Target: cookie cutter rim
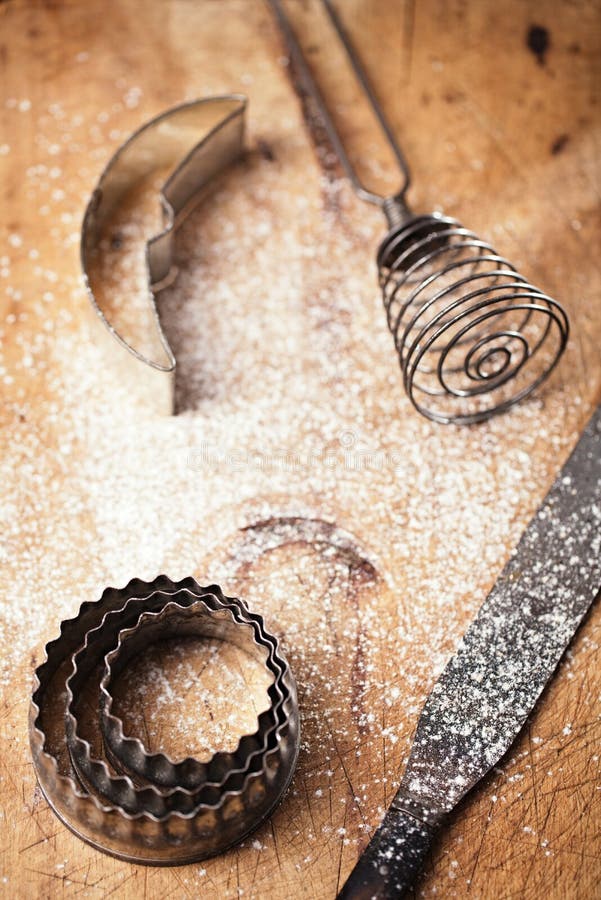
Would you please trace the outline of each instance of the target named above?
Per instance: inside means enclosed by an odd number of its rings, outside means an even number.
[[[250,743],[262,731],[260,719],[263,712],[270,712],[272,707],[270,693],[275,681],[274,673],[268,667],[270,652],[264,644],[258,645],[266,651],[262,664],[271,676],[269,686],[264,690],[271,705],[256,716],[256,728],[252,731],[241,735],[237,745],[232,751],[216,751],[208,762],[202,762],[191,755],[174,760],[164,751],[150,751],[139,737],[125,734],[123,720],[113,711],[114,697],[111,690],[115,679],[139,652],[136,648],[132,653],[127,644],[135,640],[141,626],[153,627],[169,615],[169,607],[175,603],[178,611],[183,610],[194,619],[191,609],[203,605],[208,620],[213,619],[225,624],[231,636],[222,637],[215,635],[216,639],[236,645],[250,656],[251,652],[241,643],[236,643],[234,624],[255,634],[252,624],[244,621],[238,622],[229,609],[212,609],[202,600],[198,600],[188,606],[182,606],[172,599],[160,609],[143,611],[135,624],[121,630],[118,635],[118,644],[105,654],[103,674],[99,683],[101,729],[107,757],[111,762],[115,757],[126,763],[129,776],[146,780],[166,793],[168,789],[181,787],[185,781],[185,770],[190,767],[204,771],[204,778],[199,775],[195,778],[196,784],[187,783],[185,787],[195,795],[209,785],[222,786],[226,777],[230,779],[235,772],[231,769],[224,774],[219,782],[215,782],[210,776],[211,769],[227,766],[226,758],[233,760],[239,756],[243,761],[243,753],[240,749],[243,742]],[[241,767],[245,769],[253,755],[265,748],[257,747],[249,752]],[[160,769],[170,770],[169,780],[160,781]],[[192,634],[209,637],[211,633],[191,630]],[[158,771],[149,773],[149,760],[153,760],[152,768]],[[140,766],[137,757],[144,761]],[[230,616],[229,621],[222,613]],[[117,663],[118,673],[114,670]],[[164,634],[158,640],[164,640]]]
[[[134,818],[134,816],[129,816],[130,818]],[[260,619],[260,617],[255,617],[258,619]],[[165,860],[160,860],[161,862]],[[124,813],[124,815],[128,815],[126,814]],[[113,593],[115,593],[114,591]],[[252,613],[251,615],[253,615]],[[104,849],[106,849],[105,847]],[[179,859],[178,861],[180,861]],[[151,817],[152,819],[152,816]]]
[[[129,775],[122,772],[112,776],[104,760],[93,757],[90,742],[79,735],[77,715],[73,710],[74,701],[73,678],[81,670],[79,663],[89,644],[99,641],[102,646],[106,638],[101,637],[101,630],[108,616],[113,616],[117,619],[127,617],[127,608],[141,598],[130,597],[122,608],[106,614],[99,626],[88,633],[84,644],[73,656],[74,670],[68,677],[66,683],[67,700],[66,707],[67,740],[72,763],[80,781],[90,790],[103,795],[107,801],[117,805],[123,805],[117,798],[120,793],[130,792],[128,805],[135,806],[139,797],[140,806],[167,804],[167,808],[161,812],[150,813],[160,820],[174,812],[182,811],[179,806],[187,801],[191,806],[184,812],[191,815],[198,806],[220,809],[223,798],[215,802],[205,801],[201,792],[224,787],[225,793],[245,791],[245,784],[230,790],[225,783],[238,775],[248,776],[257,774],[251,766],[270,755],[275,748],[270,745],[271,738],[286,724],[286,720],[280,716],[287,696],[282,682],[285,677],[284,666],[273,659],[277,649],[263,639],[264,631],[260,631],[261,645],[271,647],[265,667],[275,676],[270,693],[270,707],[266,710],[259,728],[265,727],[262,746],[248,754],[247,762],[248,770],[244,767],[232,768],[222,780],[216,783],[208,783],[193,790],[179,786],[163,789],[157,785],[150,783],[138,788]],[[169,595],[159,591],[151,595],[142,602],[149,603],[155,596],[159,598],[159,605],[165,597],[174,598],[184,593],[191,604],[197,599],[192,592],[179,591]],[[96,658],[92,657],[90,671],[106,654],[101,650]],[[88,670],[77,687],[82,688],[90,674]],[[143,607],[134,621],[137,622],[146,611]],[[166,600],[158,609],[159,613],[171,601]],[[203,600],[210,596],[219,599],[213,593],[201,595]],[[237,610],[237,604],[233,604],[233,610]]]
[[[286,671],[286,678],[290,691],[286,702],[288,734],[282,736],[283,751],[286,755],[286,778],[245,832],[239,834],[229,843],[206,845],[206,831],[195,834],[191,847],[183,846],[178,824],[186,826],[191,817],[174,812],[161,822],[155,817],[144,812],[130,814],[83,789],[74,776],[61,770],[42,726],[46,692],[68,657],[76,651],[80,643],[75,627],[88,629],[110,609],[122,603],[125,594],[150,596],[157,589],[173,593],[182,587],[199,593],[203,590],[192,577],[176,582],[161,574],[152,583],[133,578],[123,589],[107,588],[98,601],[83,601],[76,616],[61,623],[60,635],[46,644],[44,658],[35,671],[29,718],[30,741],[35,770],[41,791],[56,814],[72,832],[99,850],[130,862],[154,865],[177,865],[193,862],[222,852],[240,841],[270,815],[285,793],[293,774],[300,746],[300,727],[294,678],[278,647],[278,652]],[[243,601],[237,600],[248,616],[263,625],[263,617],[250,611]],[[175,833],[165,831],[165,822],[173,823]],[[66,753],[65,734],[57,736]],[[209,589],[223,596],[219,586],[211,585]],[[278,646],[277,638],[268,635]]]
[[[96,320],[100,321],[104,329],[131,358],[167,378],[172,412],[176,359],[161,325],[154,293],[169,283],[173,274],[173,236],[182,219],[189,213],[200,197],[202,190],[210,180],[242,155],[244,143],[245,115],[248,104],[248,98],[242,93],[227,93],[193,100],[170,107],[140,125],[112,154],[101,173],[89,199],[83,216],[80,238],[80,261],[85,290]],[[97,300],[91,283],[89,259],[96,244],[96,216],[113,178],[118,178],[118,165],[139,140],[181,115],[193,110],[220,103],[233,106],[210,130],[203,129],[201,135],[174,167],[161,187],[158,196],[163,222],[163,228],[145,242],[145,255],[147,278],[147,294],[152,320],[165,360],[161,362],[136,349],[111,322]],[[170,194],[181,180],[190,182],[190,190],[185,193],[182,203]],[[221,139],[224,143],[224,158],[215,163],[210,157],[210,152]]]

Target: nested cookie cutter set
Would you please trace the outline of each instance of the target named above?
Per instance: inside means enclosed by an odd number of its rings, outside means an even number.
[[[200,587],[191,577],[176,583],[162,575],[151,583],[134,580],[123,589],[107,588],[98,602],[85,602],[75,618],[62,622],[60,636],[46,645],[46,658],[36,671],[30,714],[30,742],[39,785],[54,811],[73,832],[97,848],[129,861],[165,865],[188,863],[220,852],[241,840],[270,814],[290,782],[299,750],[299,721],[295,681],[274,637],[266,629],[262,617],[250,612],[240,600],[224,596],[219,586]],[[132,657],[155,641],[175,636],[209,637],[233,643],[262,663],[271,676],[268,708],[259,715],[256,732],[242,737],[233,753],[217,752],[207,763],[190,758],[174,762],[162,753],[151,753],[137,737],[125,736],[121,720],[113,713],[111,684]],[[102,752],[95,751],[82,730],[84,703],[98,710],[103,742]]]
[[[95,847],[129,861],[164,865],[186,863],[223,851],[242,839],[272,812],[291,780],[299,749],[299,718],[295,681],[275,638],[241,600],[226,597],[218,586],[201,587],[191,577],[177,583],[162,575],[152,582],[133,580],[123,589],[108,588],[97,602],[84,602],[77,616],[61,623],[60,636],[46,645],[46,659],[37,669],[30,713],[30,742],[38,780],[47,800],[68,827]],[[322,0],[401,169],[402,187],[391,197],[379,197],[360,183],[279,1],[271,0],[304,87],[317,104],[330,139],[359,197],[382,208],[390,227],[376,256],[387,318],[400,361],[404,387],[414,407],[435,422],[461,424],[479,423],[531,394],[555,366],[568,340],[568,320],[562,306],[526,281],[509,262],[455,220],[440,214],[412,215],[405,200],[410,180],[409,169],[332,5]],[[233,94],[190,102],[164,112],[140,128],[117,150],[102,174],[85,213],[81,241],[81,260],[89,299],[123,379],[143,377],[164,412],[173,412],[175,358],[162,330],[154,295],[174,277],[173,248],[175,230],[215,177],[242,155],[246,98]],[[235,752],[217,752],[210,761],[169,759],[165,754],[150,752],[139,738],[126,735],[112,705],[113,682],[131,659],[154,641],[176,635],[207,636],[229,641],[261,661],[271,678],[268,708],[259,715],[255,732],[241,738]],[[97,296],[96,268],[113,216],[137,185],[160,171],[169,173],[159,193],[163,228],[145,244],[148,300],[159,349],[158,357],[142,352],[123,336]],[[82,726],[84,692],[97,712],[102,746],[93,748]]]

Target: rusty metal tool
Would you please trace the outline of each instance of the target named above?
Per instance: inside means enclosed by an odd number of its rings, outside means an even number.
[[[520,541],[516,549],[447,666],[433,688],[420,717],[406,770],[392,804],[339,895],[343,900],[392,900],[410,891],[418,876],[434,836],[456,805],[502,757],[518,735],[571,640],[601,588],[601,405],[594,413],[582,437]]]

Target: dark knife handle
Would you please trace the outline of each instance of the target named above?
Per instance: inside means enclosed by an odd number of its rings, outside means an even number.
[[[439,826],[422,822],[392,805],[338,895],[338,900],[397,900],[412,888],[422,869],[424,861]]]

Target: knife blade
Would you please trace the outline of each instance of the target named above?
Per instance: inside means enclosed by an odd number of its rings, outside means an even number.
[[[421,713],[406,770],[392,804],[338,896],[343,900],[384,900],[400,897],[414,885],[436,832],[459,801],[488,773],[513,743],[601,587],[601,408],[600,404],[480,610],[432,690]]]

